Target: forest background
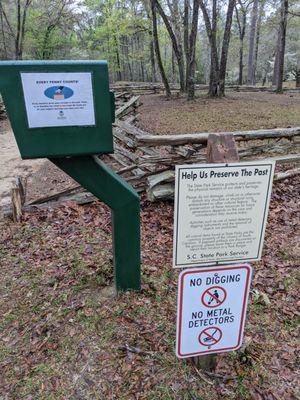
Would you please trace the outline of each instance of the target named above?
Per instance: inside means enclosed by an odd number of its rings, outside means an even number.
[[[105,59],[109,61],[112,81],[123,81],[164,82],[166,94],[170,96],[170,85],[175,84],[179,85],[181,92],[187,92],[189,98],[194,98],[195,83],[209,84],[209,95],[214,96],[223,96],[225,84],[272,85],[280,93],[283,81],[295,81],[296,86],[300,87],[300,0],[87,0],[83,1],[65,0],[0,0],[0,59]]]

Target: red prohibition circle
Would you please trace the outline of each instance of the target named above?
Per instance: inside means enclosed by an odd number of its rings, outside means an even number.
[[[218,343],[221,339],[223,334],[222,333],[221,329],[217,327],[208,327],[201,331],[201,332],[198,337],[198,340],[201,345],[209,347]],[[216,338],[214,336],[217,331],[220,337]]]
[[[218,286],[212,286],[204,291],[201,297],[201,302],[202,300],[203,305],[209,308],[215,308],[221,306],[224,302],[226,300],[227,294],[226,290],[222,287]],[[211,292],[216,289],[222,290],[220,291],[223,292],[224,296],[222,300],[220,300],[214,296],[215,295]],[[205,296],[207,295],[215,299],[217,304],[213,305],[207,304],[209,303],[205,301]]]

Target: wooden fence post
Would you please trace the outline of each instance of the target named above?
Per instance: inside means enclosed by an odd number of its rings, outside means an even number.
[[[13,220],[15,222],[20,222],[22,218],[22,209],[25,202],[26,192],[26,179],[23,178],[18,176],[15,181],[15,183],[12,189],[11,190],[12,212]]]
[[[237,149],[234,138],[233,134],[217,133],[212,133],[214,134],[209,134],[207,144],[207,152],[206,159],[207,163],[227,163],[238,162],[239,158]],[[210,371],[216,369],[216,361],[217,355],[213,353],[212,355],[207,355],[190,358],[192,364],[203,370]]]

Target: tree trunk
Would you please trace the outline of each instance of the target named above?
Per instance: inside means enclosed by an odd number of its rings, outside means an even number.
[[[243,61],[244,55],[244,40],[246,27],[247,17],[247,7],[245,10],[244,5],[241,1],[237,1],[239,2],[240,10],[235,4],[236,17],[239,33],[239,42],[240,40],[239,47],[239,71],[238,84],[241,85],[243,84],[243,79],[244,59]],[[242,15],[241,20],[239,14],[239,9]]]
[[[214,97],[219,97],[220,93],[220,83],[219,70],[219,66],[217,50],[216,44],[212,46],[211,47],[210,68],[210,73],[209,92],[209,96]]]
[[[270,68],[270,63],[267,61],[265,65],[263,76],[262,81],[262,86],[264,86],[267,80],[267,76],[269,72]]]
[[[33,0],[26,0],[23,11],[23,14],[21,24],[21,33],[19,43],[19,59],[22,59],[23,53],[24,42],[26,29],[27,13],[29,7],[32,1]]]
[[[211,55],[210,60],[211,58],[210,72],[209,95],[212,97],[219,97],[220,89],[219,65],[218,53],[217,40],[217,17],[218,19],[217,10],[217,0],[213,0],[212,15],[211,33],[210,37]]]
[[[154,46],[158,65],[163,83],[165,88],[167,98],[171,96],[171,93],[169,84],[163,65],[161,57],[159,43],[157,27],[156,6],[156,2],[155,0],[151,0],[152,21],[153,31]]]
[[[188,78],[189,58],[189,2],[188,0],[184,0],[184,17],[183,21],[184,29],[184,48],[186,65],[185,78],[185,88],[187,91],[188,84],[187,80]]]
[[[219,74],[220,82],[220,96],[224,96],[225,94],[225,86],[226,70],[228,54],[229,45],[231,33],[231,29],[233,13],[236,0],[229,0],[227,12],[226,21],[224,32],[222,47],[221,57],[220,64],[220,76]]]
[[[239,55],[239,71],[238,84],[241,85],[243,84],[243,67],[244,69],[243,59],[244,49],[243,40],[240,40]]]
[[[196,49],[196,44],[198,24],[199,8],[199,0],[193,0],[193,10],[192,23],[189,41],[189,62],[187,72],[188,70],[187,82],[187,86],[188,100],[194,99],[195,89],[195,71],[196,63],[195,59]]]
[[[118,41],[116,35],[114,35],[113,38],[114,38],[116,55],[117,69],[117,80],[120,81],[122,80],[121,68],[120,61],[119,48]]]
[[[288,7],[289,5],[288,0],[281,0],[281,10],[280,31],[280,43],[278,61],[278,76],[276,80],[277,81],[276,90],[277,93],[282,93],[283,78],[284,70],[284,59],[285,53],[286,31],[287,25]]]
[[[249,47],[248,62],[247,79],[247,83],[250,85],[254,85],[254,55],[255,37],[256,29],[258,14],[258,0],[254,0],[251,17],[251,21],[249,37]]]
[[[244,59],[244,40],[246,28],[246,12],[243,12],[242,20],[242,24],[240,34],[240,39],[239,58],[239,76],[238,81],[239,85],[242,85],[243,83],[243,79]]]
[[[129,40],[128,36],[124,36],[125,45],[124,48],[124,58],[126,61],[126,75],[125,80],[133,81],[132,67],[129,55],[129,47],[131,46],[131,42],[130,44]]]
[[[171,64],[172,74],[172,81],[175,82],[176,82],[176,76],[175,61],[175,56],[173,48],[172,50]]]
[[[181,61],[177,60],[178,64],[179,76],[179,81],[181,85],[181,91],[185,91],[185,73],[184,52],[182,40],[182,19],[181,12],[179,8],[179,1],[181,0],[172,0],[172,4],[168,1],[167,1],[171,14],[174,33],[177,41],[179,50],[181,55],[180,60]]]
[[[266,0],[261,0],[259,11],[259,14],[257,24],[256,36],[255,45],[254,64],[253,68],[254,80],[254,86],[256,83],[256,72],[257,68],[258,52],[259,46],[260,34],[262,19],[264,11],[265,1]]]
[[[8,57],[8,55],[6,43],[6,39],[4,29],[4,22],[2,6],[2,1],[0,0],[0,14],[1,32],[3,42],[4,58],[7,59]]]
[[[296,72],[295,70],[296,84],[296,88],[300,87],[300,56],[297,61]]]
[[[151,68],[151,73],[152,81],[153,83],[157,81],[156,69],[155,58],[154,42],[153,39],[151,39],[150,44],[150,50]],[[152,36],[152,33],[151,34]]]
[[[277,39],[276,50],[274,64],[273,74],[272,81],[272,85],[276,87],[277,83],[279,66],[279,56],[280,50],[281,34],[280,29],[281,31],[280,25],[278,29]]]
[[[160,4],[158,0],[154,0],[157,10],[164,22],[170,37],[174,53],[176,57],[178,66],[179,73],[180,89],[182,91],[184,91],[184,72],[183,53],[181,45],[177,40],[176,36],[168,19],[168,18]]]

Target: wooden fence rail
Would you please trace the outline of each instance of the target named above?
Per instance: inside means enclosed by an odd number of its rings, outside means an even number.
[[[161,93],[165,91],[163,84],[158,82],[153,83],[149,82],[127,82],[123,83],[116,83],[111,85],[111,88],[117,92],[127,91],[133,94],[152,94]],[[226,91],[247,92],[262,92],[273,93],[275,92],[275,88],[267,86],[259,86],[237,85],[226,85]],[[300,93],[300,88],[298,87],[289,88],[284,86],[283,92],[290,93]],[[208,91],[209,86],[205,84],[195,84],[195,90],[200,91]],[[171,91],[176,92],[180,92],[180,86],[175,83],[170,84]]]
[[[114,125],[115,153],[101,157],[128,180],[138,191],[147,193],[149,200],[168,198],[173,195],[174,167],[180,164],[204,163],[206,158],[206,146],[209,133],[162,135],[153,135],[133,125],[135,117],[131,116],[123,120],[116,120]],[[235,138],[240,159],[245,160],[274,157],[279,162],[298,162],[300,157],[300,127],[285,128],[230,132]]]

